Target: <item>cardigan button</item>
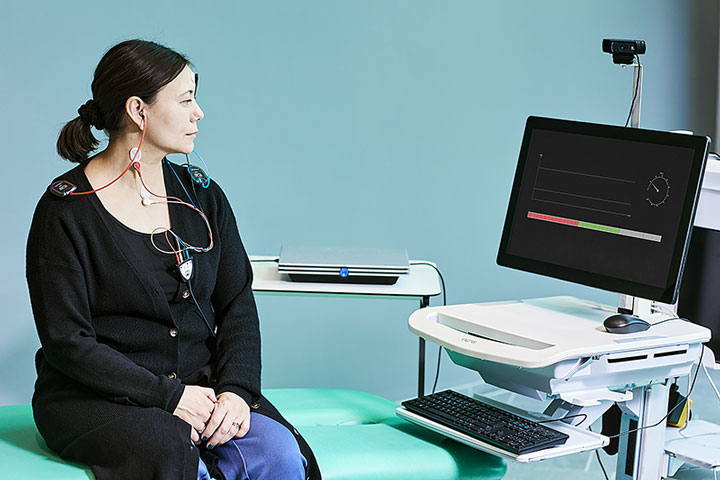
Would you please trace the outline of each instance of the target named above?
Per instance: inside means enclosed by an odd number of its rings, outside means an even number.
[[[177,378],[177,374],[174,372],[172,372],[167,376],[171,379],[175,379]]]
[[[176,328],[171,328],[169,331],[169,335],[174,338],[175,337],[177,337],[178,333],[178,329]]]
[[[190,294],[189,290],[184,290],[181,295],[183,299],[187,299],[190,295]]]
[[[258,402],[254,402],[256,403],[251,404],[251,408],[254,409],[259,409],[260,407],[259,403]]]

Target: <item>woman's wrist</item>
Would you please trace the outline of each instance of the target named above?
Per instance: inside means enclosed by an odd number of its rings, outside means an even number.
[[[233,385],[226,385],[221,389],[216,392],[218,396],[225,392],[229,392],[234,394],[240,397],[249,407],[259,399],[259,395],[255,395],[246,389],[242,387]]]

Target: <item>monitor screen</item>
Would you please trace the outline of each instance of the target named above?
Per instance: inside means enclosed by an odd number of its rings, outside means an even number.
[[[679,286],[709,145],[707,137],[535,117],[528,117],[497,259],[497,264],[615,292],[667,303],[675,303]]]

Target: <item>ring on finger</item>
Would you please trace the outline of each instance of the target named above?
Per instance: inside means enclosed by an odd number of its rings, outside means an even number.
[[[232,422],[231,426],[236,427],[239,431],[240,427],[240,423],[236,422]]]

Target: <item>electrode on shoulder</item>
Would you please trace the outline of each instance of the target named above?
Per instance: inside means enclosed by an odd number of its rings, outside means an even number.
[[[60,180],[51,184],[50,188],[50,192],[59,197],[65,197],[69,195],[76,190],[77,186],[68,181],[64,180]]]
[[[197,166],[193,165],[187,165],[187,171],[192,181],[201,187],[206,188],[209,184],[209,178],[203,169]]]

